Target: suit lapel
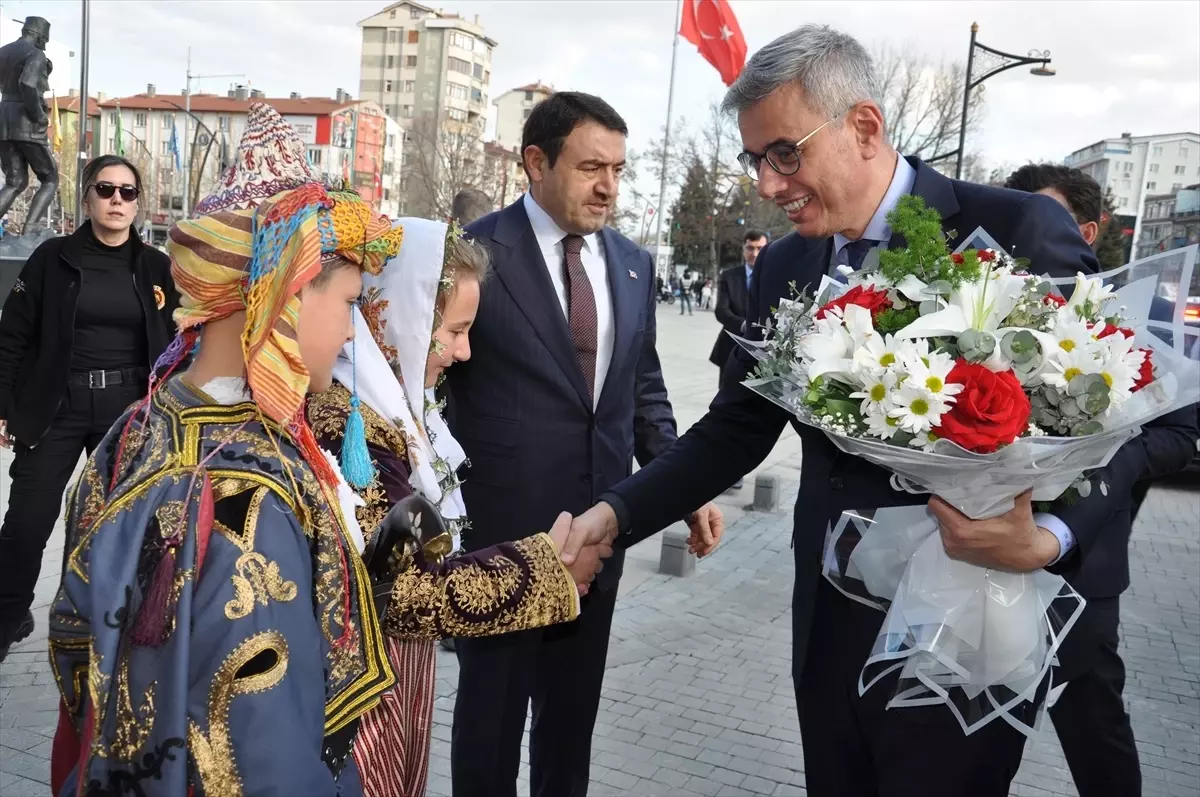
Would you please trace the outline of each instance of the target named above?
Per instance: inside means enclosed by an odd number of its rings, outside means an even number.
[[[615,335],[613,352],[607,374],[617,374],[632,353],[632,341],[636,326],[640,280],[631,276],[637,270],[632,270],[617,237],[609,228],[605,227],[598,233],[603,243],[607,277],[613,309]],[[608,392],[615,381],[606,378],[601,398]],[[641,278],[650,279],[650,274],[638,274]]]
[[[590,408],[588,390],[572,344],[566,318],[550,277],[544,258],[524,208],[522,198],[503,210],[493,236],[496,241],[510,250],[509,256],[496,258],[495,267],[497,274],[514,300],[564,373],[571,382],[582,401]]]

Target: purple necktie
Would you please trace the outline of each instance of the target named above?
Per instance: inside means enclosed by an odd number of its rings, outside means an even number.
[[[583,237],[569,233],[562,241],[564,250],[563,267],[567,298],[567,313],[570,336],[588,389],[589,397],[594,401],[594,390],[596,371],[598,317],[593,289],[582,262],[581,253]]]

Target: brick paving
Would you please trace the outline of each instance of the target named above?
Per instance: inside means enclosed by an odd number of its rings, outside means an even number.
[[[761,469],[781,478],[780,512],[755,514],[741,509],[752,497],[752,478],[741,492],[720,500],[731,523],[721,548],[686,579],[657,574],[659,543],[657,537],[631,550],[613,627],[606,682],[593,746],[592,795],[806,795],[790,669],[790,601],[794,562],[789,549],[790,511],[797,488],[798,442],[790,430]],[[1200,792],[1200,493],[1193,487],[1169,485],[1153,488],[1135,527],[1132,554],[1133,585],[1123,598],[1122,651],[1129,672],[1126,694],[1141,755],[1146,797],[1193,797]],[[37,595],[38,631],[0,666],[0,797],[46,794],[56,692],[45,656],[45,609],[55,589],[62,542],[59,530],[48,547]],[[698,419],[711,395],[717,374],[706,358],[717,328],[709,313],[683,318],[665,306],[659,314],[659,348],[681,429]],[[1072,796],[1076,794],[1053,732],[1048,728],[1030,741],[1011,794],[1026,797]],[[453,654],[440,651],[429,794],[434,797],[450,792],[449,739],[457,667]],[[0,510],[7,501],[7,478],[0,481]],[[528,793],[528,767],[523,765],[520,792]],[[6,472],[9,456],[0,457]]]

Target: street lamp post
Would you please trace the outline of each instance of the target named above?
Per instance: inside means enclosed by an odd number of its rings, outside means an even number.
[[[952,156],[956,156],[955,179],[961,179],[965,154],[965,141],[971,92],[992,76],[1018,66],[1035,65],[1030,71],[1034,76],[1047,77],[1055,75],[1055,70],[1047,65],[1051,63],[1050,51],[1030,50],[1025,57],[1000,51],[977,42],[978,24],[974,22],[971,27],[970,41],[964,85],[962,108],[958,146],[957,150],[945,153],[929,159],[928,163],[936,162]],[[980,54],[980,58],[989,60],[982,75],[972,80],[975,71],[977,50]]]
[[[90,12],[90,0],[82,0],[81,36],[80,59],[81,63],[80,82],[80,111],[78,115],[77,128],[75,182],[74,228],[78,229],[83,221],[82,183],[84,166],[88,160],[87,133],[89,102],[89,88],[88,84],[89,68]]]
[[[184,144],[190,149],[184,167],[184,176],[183,217],[187,218],[190,213],[189,203],[191,174],[193,151],[189,138],[189,121],[192,116],[191,109],[191,85],[193,80],[220,78],[244,78],[245,74],[194,75],[191,71],[191,49],[189,46],[188,51],[185,91]]]

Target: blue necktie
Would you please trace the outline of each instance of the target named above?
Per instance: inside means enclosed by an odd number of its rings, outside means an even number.
[[[860,239],[847,243],[843,250],[846,256],[846,264],[851,270],[856,271],[860,268],[867,254],[878,242],[867,239]],[[842,283],[847,283],[847,275],[840,269],[835,268],[831,278]]]

